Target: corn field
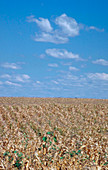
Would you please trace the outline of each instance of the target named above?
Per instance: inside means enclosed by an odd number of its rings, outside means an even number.
[[[91,99],[87,99],[55,98],[14,98],[0,97],[0,170],[12,170],[16,169],[23,170],[108,170],[108,100]]]

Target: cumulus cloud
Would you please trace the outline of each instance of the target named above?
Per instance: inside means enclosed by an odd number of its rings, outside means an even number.
[[[1,66],[5,68],[16,69],[20,69],[20,66],[15,63],[11,63],[5,62],[7,63],[3,63]]]
[[[28,81],[30,78],[30,76],[26,74],[16,75],[15,75],[4,74],[0,76],[2,78],[6,79],[10,81],[11,80],[12,81],[19,82],[23,82],[23,83]]]
[[[95,61],[92,61],[93,64],[99,64],[104,66],[108,66],[108,61],[103,59],[99,59]]]
[[[54,63],[49,63],[48,66],[51,67],[58,67],[58,64]]]
[[[67,16],[65,13],[59,16],[54,19],[54,24],[53,22],[54,27],[52,27],[50,21],[48,19],[42,18],[40,18],[38,19],[33,16],[34,15],[27,17],[27,21],[30,22],[35,22],[40,29],[39,32],[36,33],[34,39],[34,41],[44,42],[48,42],[52,43],[59,44],[67,43],[69,39],[69,38],[74,37],[79,35],[81,29],[88,30],[95,30],[99,32],[103,32],[104,30],[105,29],[100,29],[94,26],[86,26],[83,24],[79,24],[74,18]]]
[[[74,87],[72,86],[79,87],[83,87],[86,81],[84,79],[82,80],[83,79],[79,76],[75,76],[72,72],[68,71],[68,72],[63,73],[63,75],[60,75],[62,76],[58,79],[57,80],[60,84],[66,87],[69,87],[66,89],[70,88]]]
[[[62,14],[62,15],[56,18],[55,22],[61,29],[62,33],[64,33],[64,35],[71,37],[73,37],[79,35],[79,31],[80,29],[79,25],[76,21],[76,20],[71,17],[69,17],[65,14]]]
[[[71,71],[79,71],[79,69],[75,67],[70,66],[69,69]]]
[[[35,22],[40,29],[40,34],[39,32],[35,34],[34,40],[36,41],[45,42],[49,42],[53,43],[58,44],[66,43],[69,39],[69,37],[73,37],[78,35],[79,33],[80,27],[78,23],[77,24],[76,20],[71,17],[69,17],[65,14],[63,14],[60,16],[55,18],[54,23],[55,23],[55,27],[58,26],[58,28],[53,29],[49,20],[44,18],[40,18],[38,19],[33,16],[27,17],[27,21],[30,22]]]
[[[25,82],[29,80],[30,78],[31,77],[25,74],[21,74],[23,75],[17,75],[15,76],[15,80],[21,82]]]
[[[36,19],[33,15],[29,17],[27,17],[28,20],[26,21],[30,22],[34,22],[39,26],[41,30],[47,32],[51,32],[53,29],[48,19],[41,18],[41,17],[38,19]]]
[[[95,80],[97,79],[98,80],[104,80],[108,81],[108,74],[104,73],[89,73],[88,76],[88,78]]]
[[[73,59],[79,59],[79,55],[78,54],[74,54],[71,52],[66,51],[68,50],[62,49],[58,49],[52,48],[54,49],[48,49],[45,51],[47,55],[57,58],[64,59],[68,59],[66,58]]]
[[[66,37],[64,37],[54,32],[52,33],[41,32],[43,33],[37,34],[36,32],[34,39],[35,41],[44,42],[49,42],[57,44],[63,44],[67,42],[68,40],[68,38]]]
[[[16,83],[14,83],[10,81],[6,81],[5,84],[12,86],[17,86],[21,87],[21,85]]]

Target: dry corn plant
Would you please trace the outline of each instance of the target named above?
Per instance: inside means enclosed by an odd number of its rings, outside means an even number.
[[[81,99],[48,98],[0,98],[0,168],[1,170],[5,169],[9,170],[13,169],[26,170],[24,169],[31,170],[67,170],[107,170],[108,166],[108,105],[108,100]]]

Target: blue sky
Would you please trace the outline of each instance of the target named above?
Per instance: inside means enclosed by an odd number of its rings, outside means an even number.
[[[0,96],[14,96],[37,97],[65,97],[96,98],[108,98],[108,9],[107,11],[108,4],[108,0],[75,0],[77,1],[70,0],[37,0],[39,1],[33,0],[15,0],[4,0],[0,2]]]

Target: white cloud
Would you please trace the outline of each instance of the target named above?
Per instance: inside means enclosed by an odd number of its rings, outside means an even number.
[[[27,22],[35,22],[35,16],[33,15],[27,17]]]
[[[71,71],[78,71],[79,69],[75,67],[70,66],[69,69]]]
[[[30,76],[29,76],[25,74],[24,74],[21,76],[25,79],[30,79]]]
[[[27,21],[30,22],[34,22],[38,25],[40,29],[40,34],[39,32],[35,34],[34,41],[45,42],[49,42],[57,44],[61,44],[65,43],[69,40],[68,37],[73,37],[78,35],[79,33],[80,28],[78,23],[73,18],[69,17],[65,14],[62,14],[62,15],[56,18],[55,21],[54,21],[57,26],[59,26],[59,29],[56,29],[52,28],[52,27],[49,20],[44,18],[41,18],[37,19],[33,16],[27,17]]]
[[[38,84],[42,83],[40,81],[36,81],[37,85]]]
[[[85,26],[83,25],[85,24],[79,24],[74,18],[70,17],[69,17],[65,14],[63,14],[55,18],[54,22],[55,24],[54,29],[51,25],[50,21],[48,19],[42,18],[36,19],[33,15],[29,17],[27,17],[27,21],[30,22],[35,22],[40,29],[39,32],[36,33],[34,39],[34,41],[44,42],[48,42],[52,43],[59,44],[67,43],[70,37],[73,37],[78,36],[81,29],[90,30],[95,30],[103,33],[104,29],[100,29],[94,26],[89,26],[91,27]]]
[[[99,59],[95,61],[91,61],[93,62],[91,63],[98,64],[105,66],[108,66],[108,61],[103,59]]]
[[[55,84],[59,84],[60,83],[54,80],[51,81]]]
[[[82,80],[83,79],[79,76],[76,76],[70,72],[68,72],[64,73],[61,77],[61,78],[57,79],[58,82],[64,87],[64,86],[69,88],[69,89],[73,87],[73,86],[76,87],[83,87],[86,81],[84,79]]]
[[[4,74],[0,76],[2,78],[10,79],[12,77],[8,74]]]
[[[62,14],[62,15],[56,18],[55,23],[60,26],[62,33],[67,36],[72,37],[79,35],[79,29],[80,31],[79,25],[76,21],[76,20],[71,17],[69,17],[65,14]]]
[[[25,74],[21,74],[23,75],[17,75],[15,76],[15,80],[21,82],[25,82],[29,80],[30,78],[31,77]]]
[[[67,42],[68,40],[68,38],[66,37],[64,37],[55,33],[49,33],[43,32],[39,34],[36,33],[34,39],[34,41],[45,42],[49,42],[57,44],[62,44]]]
[[[5,62],[7,63],[3,63],[1,66],[5,68],[16,69],[20,69],[20,66],[15,63],[11,63]]]
[[[6,81],[5,84],[12,86],[17,86],[21,87],[21,85],[16,83],[14,83],[10,81]]]
[[[53,67],[58,67],[58,64],[54,63],[50,64],[49,62],[48,66]]]
[[[100,29],[94,26],[89,26],[91,27],[86,27],[86,30],[95,30],[99,32],[104,32],[104,29]]]
[[[78,77],[70,73],[67,73],[66,78],[66,79],[71,80],[78,81],[80,79]],[[65,77],[64,76],[64,78],[65,78]]]
[[[51,25],[48,19],[40,18],[39,19],[39,20],[35,18],[33,17],[35,16],[31,16],[26,18],[29,19],[26,21],[30,22],[34,22],[39,26],[41,30],[46,32],[50,32],[54,29],[51,27]]]
[[[107,80],[108,82],[108,74],[104,73],[89,73],[88,76],[88,78],[95,80],[96,79],[103,80]]]
[[[47,55],[57,58],[64,59],[68,58],[73,59],[79,59],[79,55],[78,54],[74,54],[71,52],[66,51],[68,50],[62,49],[58,49],[52,48],[54,49],[48,49],[45,51]]]
[[[15,75],[4,74],[0,76],[2,78],[4,78],[8,80],[20,82],[27,82],[30,78],[30,76],[26,74],[16,75]]]
[[[41,54],[39,57],[42,59],[45,58],[45,54]]]
[[[87,74],[77,75],[77,76],[72,72],[68,70],[69,71],[64,71],[60,73],[53,77],[51,76],[47,77],[47,80],[43,82],[45,83],[40,84],[36,83],[34,85],[35,90],[36,90],[42,93],[43,96],[43,94],[47,95],[50,94],[50,96],[62,96],[62,95],[66,97],[74,97],[79,95],[81,97],[89,97],[87,98],[96,97],[102,97],[102,94],[104,97],[104,93],[107,96],[106,90],[107,92],[108,90],[108,81],[102,81],[101,79],[97,80],[97,79],[93,81],[91,78],[88,78]],[[58,90],[58,93],[55,92]],[[105,93],[102,92],[104,92],[105,90]],[[59,93],[62,92],[64,93]]]

